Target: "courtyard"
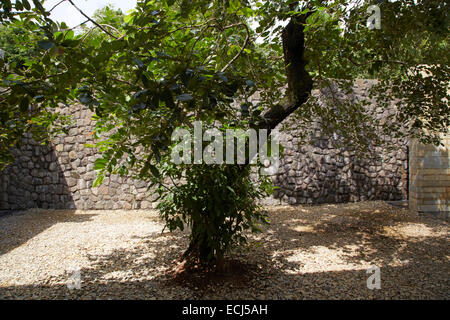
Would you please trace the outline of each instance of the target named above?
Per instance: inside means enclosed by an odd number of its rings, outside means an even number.
[[[418,214],[403,208],[394,207],[382,201],[306,206],[281,206],[269,208],[271,224],[260,235],[249,235],[249,245],[232,251],[227,260],[231,262],[229,270],[223,274],[198,272],[174,273],[188,244],[189,231],[170,233],[164,230],[164,224],[155,210],[127,211],[71,211],[31,210],[0,216],[0,299],[165,299],[169,300],[194,299],[272,299],[276,300],[327,299],[449,299],[449,230],[448,221]],[[368,290],[367,279],[372,275],[366,271],[373,266],[380,267],[381,289]],[[79,286],[73,286],[74,275],[79,277]]]

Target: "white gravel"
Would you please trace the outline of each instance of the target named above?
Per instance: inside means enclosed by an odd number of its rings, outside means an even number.
[[[252,236],[248,247],[234,250],[230,258],[242,262],[242,269],[226,275],[211,275],[195,274],[175,279],[167,271],[173,268],[188,244],[188,234],[162,232],[164,226],[155,211],[30,211],[0,217],[0,299],[437,299],[450,299],[449,230],[448,222],[414,214],[406,209],[394,208],[382,202],[366,202],[355,204],[269,208],[272,223],[263,234]],[[369,290],[365,282],[369,276],[365,271],[372,266],[379,266],[381,271],[381,290]],[[69,290],[67,284],[78,275],[70,270],[80,270],[81,288]]]

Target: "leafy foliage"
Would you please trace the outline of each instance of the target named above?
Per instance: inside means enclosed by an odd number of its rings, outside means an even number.
[[[267,179],[257,186],[250,178],[250,167],[243,168],[231,165],[194,165],[188,168],[184,168],[177,166],[171,166],[165,170],[170,171],[170,176],[174,175],[180,179],[184,173],[183,183],[170,189],[160,185],[157,191],[162,199],[158,207],[167,224],[168,230],[184,229],[185,224],[191,226],[191,246],[186,255],[206,257],[206,260],[222,259],[225,253],[237,244],[246,244],[246,239],[241,232],[248,229],[255,233],[261,231],[261,225],[268,224],[267,215],[255,202],[271,193],[272,189],[271,183]]]
[[[342,90],[351,94],[351,86],[355,78],[367,78],[378,79],[379,83],[372,88],[370,96],[363,104],[368,104],[369,99],[376,99],[378,109],[388,110],[392,106],[392,102],[396,100],[397,113],[382,125],[383,131],[388,135],[400,137],[405,135],[411,138],[417,138],[426,143],[439,143],[439,134],[448,131],[450,124],[448,101],[449,58],[448,37],[449,26],[448,11],[448,2],[429,0],[423,1],[380,1],[378,5],[382,13],[380,30],[375,29],[371,30],[365,27],[371,13],[367,8],[374,3],[367,1],[348,10],[343,1],[335,1],[333,5],[319,7],[309,18],[307,37],[307,55],[310,73],[314,74],[319,88],[330,88],[330,79],[340,79],[333,82]],[[353,132],[354,127],[367,122],[361,120],[365,117],[363,113],[346,123],[334,121],[340,119],[339,114],[355,114],[355,105],[351,103],[343,104],[336,103],[337,107],[327,121],[329,129],[327,133],[337,132],[346,139],[348,145],[352,141],[367,145],[367,130],[361,131],[355,135],[346,136],[345,132]],[[314,110],[313,114],[321,114],[324,118],[331,110],[322,109],[316,104],[309,104]],[[369,140],[376,141],[376,136],[370,136]],[[377,122],[369,119],[373,123]]]
[[[33,43],[37,42],[39,38],[34,36],[34,35],[21,26],[20,22],[15,22],[17,23],[8,26],[4,25],[0,25],[0,47],[4,51],[4,55],[3,59],[4,63],[13,64],[17,67],[20,68],[20,67],[25,68],[24,63],[32,57],[37,55],[37,51],[35,46],[30,46],[29,43]]]

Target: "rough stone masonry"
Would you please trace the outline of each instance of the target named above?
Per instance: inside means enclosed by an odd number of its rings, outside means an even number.
[[[130,178],[113,175],[105,179],[103,184],[97,188],[92,188],[95,177],[94,162],[98,156],[95,150],[84,145],[93,142],[92,132],[94,127],[91,110],[83,106],[75,105],[63,110],[74,117],[75,123],[67,135],[61,135],[55,138],[49,146],[43,146],[26,137],[23,147],[13,151],[17,161],[0,173],[0,210],[39,208],[50,209],[148,209],[156,206],[154,194],[147,192],[147,183]],[[316,136],[311,145],[301,144],[295,118],[291,116],[282,125],[289,129],[282,130],[281,143],[285,149],[279,172],[271,178],[279,188],[271,198],[263,201],[267,204],[304,204],[335,203],[371,200],[398,200],[407,199],[408,181],[408,141],[388,138],[389,143],[395,146],[394,152],[375,147],[372,158],[361,160],[346,150],[334,147],[331,138],[323,137],[317,127]],[[370,81],[365,80],[358,83],[360,95],[366,95]],[[386,115],[380,110],[380,118]]]

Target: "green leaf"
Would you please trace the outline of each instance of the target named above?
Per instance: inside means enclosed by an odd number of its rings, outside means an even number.
[[[65,39],[72,40],[74,38],[75,34],[73,30],[69,30],[65,35]]]
[[[84,93],[84,92],[79,95],[78,99],[81,103],[85,105],[89,105],[92,104],[93,100],[89,93]]]
[[[185,102],[183,101],[188,101],[193,100],[193,96],[189,94],[185,93],[184,94],[180,94],[182,95],[177,96],[177,100],[181,101]]]
[[[29,0],[22,0],[22,3],[25,9],[27,10],[31,10],[31,6],[29,2],[27,1]]]
[[[43,102],[45,97],[42,95],[37,95],[39,96],[35,96],[33,99],[37,102]]]
[[[15,4],[15,8],[17,11],[21,11],[23,10],[23,6],[21,2],[18,0],[16,0]]]
[[[226,83],[228,82],[228,78],[226,77],[224,73],[220,72],[219,71],[218,76],[222,81]]]
[[[97,177],[94,181],[93,186],[95,188],[99,186],[103,183],[105,177],[102,175],[98,176]]]
[[[54,37],[57,42],[60,42],[63,38],[64,34],[61,32],[59,31],[54,33]]]
[[[128,24],[130,24],[134,18],[134,14],[129,14],[131,15],[126,15],[124,18],[124,22]]]
[[[140,59],[136,58],[132,58],[133,62],[140,68],[144,68],[145,66],[145,65]]]
[[[45,9],[39,0],[33,0],[33,2],[35,6],[41,13],[45,13]]]
[[[103,158],[101,158],[97,159],[94,163],[94,170],[101,170],[105,169],[106,165],[108,164],[108,160]]]
[[[21,112],[25,112],[28,111],[29,105],[29,97],[27,96],[22,99],[19,107]]]
[[[38,47],[44,50],[47,50],[53,47],[55,44],[54,42],[47,40],[40,40],[42,41],[38,41]]]

